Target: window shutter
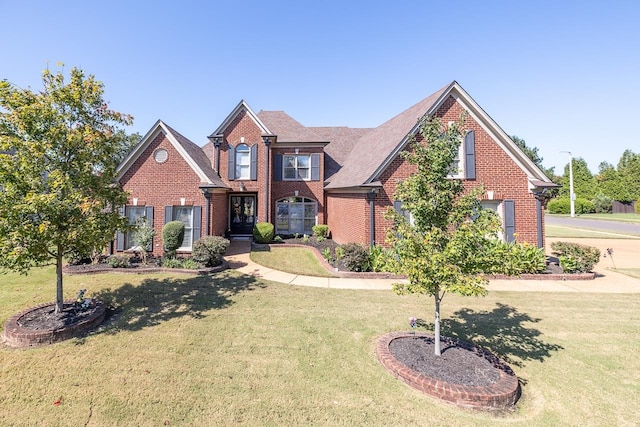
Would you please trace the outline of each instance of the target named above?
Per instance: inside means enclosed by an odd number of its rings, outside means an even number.
[[[168,222],[172,221],[173,213],[173,206],[165,206],[164,209],[165,214],[164,217],[164,224],[168,223]]]
[[[153,228],[154,227],[153,206],[145,206],[145,215],[147,220],[147,224]],[[153,249],[153,237],[151,243],[146,249],[148,251],[152,251]]]
[[[476,180],[476,171],[475,148],[475,133],[473,129],[466,134],[464,142],[465,158],[465,178],[467,179]]]
[[[393,202],[393,205],[396,212],[401,215],[403,214],[402,205],[402,201],[399,201],[397,200]]]
[[[251,146],[250,151],[250,179],[253,180],[257,180],[257,152],[258,144]]]
[[[515,241],[515,200],[503,200],[504,210],[505,236],[505,242],[511,243]]]
[[[124,233],[118,230],[116,233],[116,251],[124,251],[124,243],[125,237]],[[125,208],[125,206],[120,206],[118,209],[120,216],[124,217],[126,213]]]
[[[229,143],[228,156],[228,179],[231,180],[235,180],[235,148],[230,144]]]
[[[319,181],[320,179],[320,155],[318,154],[311,154],[311,180],[314,181]]]
[[[193,209],[193,236],[192,247],[194,242],[198,240],[201,236],[201,225],[202,211],[202,207],[200,206],[194,206]]]
[[[274,181],[282,181],[283,177],[282,178],[283,170],[283,155],[281,154],[276,154],[274,157],[274,164],[273,177]]]

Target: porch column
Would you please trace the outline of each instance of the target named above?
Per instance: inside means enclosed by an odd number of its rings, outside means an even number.
[[[375,245],[375,198],[378,191],[377,189],[373,189],[367,193],[367,200],[369,201],[370,217],[369,223],[370,228],[370,232],[369,245],[371,247]]]
[[[204,196],[206,208],[205,209],[205,236],[209,236],[210,234],[210,220],[211,198],[211,194],[208,188],[201,188],[201,190]]]
[[[270,222],[270,202],[269,197],[270,191],[270,147],[271,143],[276,141],[277,135],[263,135],[262,137],[266,148],[266,154],[265,158],[266,162],[265,171],[265,205],[264,209],[265,215],[265,222]]]

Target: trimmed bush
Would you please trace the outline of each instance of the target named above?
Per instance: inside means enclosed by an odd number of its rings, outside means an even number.
[[[127,268],[130,264],[130,257],[126,255],[111,255],[107,260],[108,265],[113,268]]]
[[[167,253],[169,257],[175,256],[176,252],[181,246],[184,238],[185,228],[183,221],[170,221],[165,224],[162,231],[162,236],[164,248]]]
[[[266,222],[258,222],[254,227],[253,232],[253,236],[257,243],[265,244],[270,243],[273,239],[275,235],[275,229],[273,224]]]
[[[598,193],[592,201],[594,206],[594,213],[612,213],[613,205],[614,200],[612,198],[601,193]]]
[[[320,224],[319,224],[312,227],[313,234],[319,238],[321,238],[325,239],[328,237],[329,231],[328,225]]]
[[[550,213],[555,214],[570,214],[570,202],[569,198],[560,198],[551,200],[547,205],[547,208]],[[575,213],[578,214],[582,214],[593,213],[595,210],[594,203],[586,199],[582,198],[577,198],[574,203]]]
[[[193,246],[192,255],[193,260],[203,266],[208,267],[212,267],[220,265],[223,260],[223,256],[229,246],[230,242],[228,239],[220,236],[204,236],[196,241]]]
[[[600,260],[600,250],[594,247],[568,242],[554,242],[550,245],[553,250],[553,254],[558,256],[562,267],[565,273],[575,273],[588,272],[592,271],[594,266]]]
[[[349,271],[359,272],[370,271],[369,256],[369,252],[364,246],[356,243],[347,243],[340,246],[343,255],[340,260],[342,265]]]

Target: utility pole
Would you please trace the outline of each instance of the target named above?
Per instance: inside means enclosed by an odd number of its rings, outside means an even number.
[[[569,168],[570,190],[570,215],[572,218],[575,217],[575,197],[573,181],[572,160],[572,153],[569,151],[561,151],[561,153],[567,153],[569,156]]]

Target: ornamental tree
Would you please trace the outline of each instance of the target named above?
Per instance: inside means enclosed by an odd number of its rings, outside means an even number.
[[[443,126],[437,118],[424,117],[419,122],[418,130],[411,139],[409,149],[400,154],[410,163],[416,166],[416,172],[397,186],[395,199],[402,202],[402,213],[390,208],[385,215],[394,221],[387,234],[387,242],[390,246],[392,255],[388,266],[393,272],[405,275],[409,282],[405,284],[394,284],[393,290],[399,294],[423,294],[434,297],[435,307],[435,354],[440,356],[440,304],[447,291],[465,295],[485,295],[487,280],[480,274],[484,271],[495,270],[497,263],[492,257],[490,247],[501,227],[499,219],[493,210],[482,210],[479,198],[485,191],[481,186],[466,192],[460,179],[449,178],[462,140],[464,117],[449,127]]]
[[[88,253],[97,248],[103,248],[112,239],[116,229],[127,229],[126,219],[119,214],[117,207],[126,204],[127,195],[115,182],[118,154],[124,142],[120,125],[131,125],[132,117],[109,109],[103,98],[103,84],[79,69],[73,67],[67,82],[62,72],[52,73],[47,69],[42,74],[44,89],[39,92],[19,88],[5,80],[0,82],[0,267],[25,273],[31,268],[54,259],[56,263],[56,312],[63,310],[63,285],[62,262],[64,257],[74,251]]]

